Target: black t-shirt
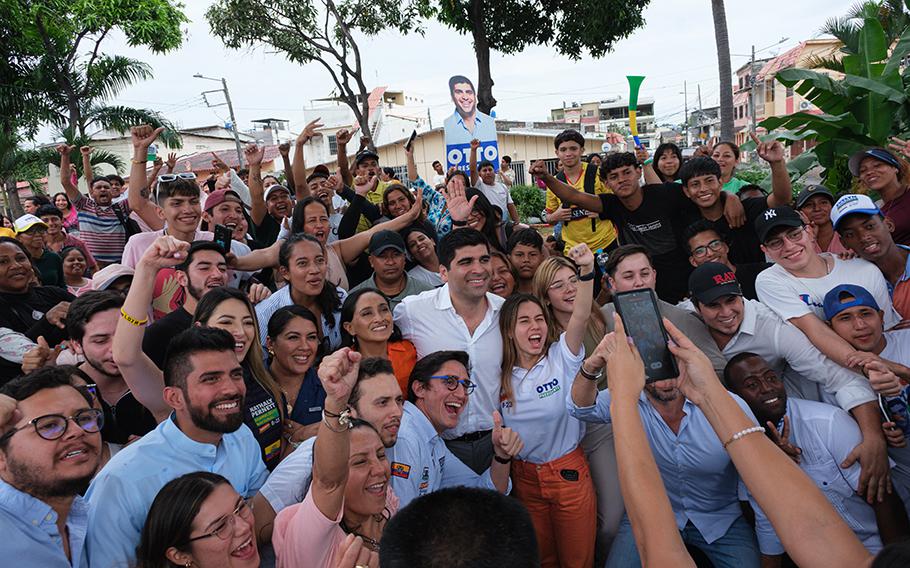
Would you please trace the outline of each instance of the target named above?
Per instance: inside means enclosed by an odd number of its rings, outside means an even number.
[[[41,283],[46,286],[52,286],[65,287],[62,260],[60,256],[51,250],[44,250],[40,258],[33,258],[34,263],[38,269]]]
[[[685,196],[679,183],[647,184],[641,188],[643,199],[639,207],[633,211],[626,208],[615,194],[598,194],[602,204],[601,219],[610,219],[616,226],[621,244],[638,244],[646,248],[651,255],[657,274],[656,292],[662,300],[675,304],[687,295],[688,276],[692,268],[688,261],[688,256],[681,245],[681,237],[693,205]]]
[[[295,401],[291,412],[290,419],[302,425],[309,425],[318,422],[321,418],[326,394],[315,368],[311,367],[306,374]]]
[[[767,197],[755,197],[742,200],[746,216],[746,223],[739,228],[731,229],[725,217],[721,216],[717,221],[709,221],[728,245],[730,250],[729,255],[730,261],[738,265],[742,263],[765,263],[765,256],[760,247],[760,243],[755,228],[755,220],[768,209]],[[735,198],[728,194],[727,199]]]
[[[281,456],[281,449],[282,423],[278,403],[275,399],[252,375],[248,368],[243,366],[244,380],[246,387],[244,419],[244,423],[249,427],[261,448],[263,461],[270,472],[277,466]],[[251,348],[258,348],[254,344]]]
[[[255,225],[255,237],[257,241],[267,247],[275,243],[281,228],[278,220],[277,220],[271,215],[267,213],[260,224]]]
[[[130,392],[126,392],[112,407],[104,399],[100,400],[105,417],[105,421],[102,430],[102,439],[107,442],[119,444],[127,444],[131,435],[142,436],[154,429],[158,425],[152,413],[139,403]]]
[[[754,300],[758,300],[755,285],[756,279],[759,273],[772,265],[772,263],[764,262],[756,263],[734,263],[736,267],[735,275],[745,298]]]
[[[5,327],[24,334],[32,341],[36,341],[39,336],[43,336],[49,345],[53,346],[67,338],[65,331],[48,322],[45,317],[45,313],[61,302],[70,302],[76,298],[66,290],[55,286],[39,286],[30,288],[27,292],[18,294],[10,293],[0,293],[0,327]]]
[[[179,333],[189,328],[192,324],[193,316],[181,306],[153,323],[147,328],[143,338],[142,350],[159,369],[163,369],[165,355],[170,341]]]

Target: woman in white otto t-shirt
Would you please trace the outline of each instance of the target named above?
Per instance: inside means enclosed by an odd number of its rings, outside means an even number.
[[[569,255],[580,267],[580,277],[571,318],[564,333],[557,336],[556,325],[548,321],[541,299],[523,294],[510,296],[500,310],[500,329],[503,339],[503,370],[501,388],[501,406],[504,423],[517,432],[525,443],[524,448],[512,465],[513,494],[529,509],[535,528],[543,566],[583,567],[592,565],[594,558],[596,499],[588,465],[580,444],[585,432],[585,426],[566,412],[566,401],[584,358],[583,340],[593,300],[594,256],[586,244],[580,244],[569,251]]]

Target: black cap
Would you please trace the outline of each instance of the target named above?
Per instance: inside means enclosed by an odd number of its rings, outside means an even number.
[[[331,176],[329,169],[324,165],[321,164],[314,167],[312,172],[307,176],[306,181],[308,183],[314,179],[322,178],[327,179]]]
[[[385,250],[389,248],[393,248],[404,254],[406,250],[405,244],[403,238],[396,232],[389,230],[380,230],[371,237],[369,244],[368,251],[370,255],[376,255],[380,254]]]
[[[689,276],[689,288],[694,298],[701,304],[711,303],[722,297],[733,295],[742,296],[742,292],[733,270],[727,265],[720,263],[709,262],[697,267]]]
[[[833,193],[826,187],[822,185],[808,185],[800,191],[796,198],[796,209],[801,209],[805,204],[807,200],[817,195],[824,195],[828,197],[832,205],[834,204],[835,200]]]
[[[804,225],[803,220],[795,210],[787,206],[767,209],[756,219],[754,224],[756,232],[760,242],[764,243],[772,230],[779,227],[800,227]]]
[[[379,159],[378,154],[370,150],[363,150],[356,155],[354,159],[354,166],[357,167],[363,160],[368,159],[375,159],[378,163]]]

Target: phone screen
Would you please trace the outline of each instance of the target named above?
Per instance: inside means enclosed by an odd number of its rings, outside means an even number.
[[[410,151],[413,143],[416,138],[417,134],[417,132],[415,128],[410,136],[405,145],[405,149],[409,150]]]
[[[673,378],[679,375],[675,359],[667,346],[668,336],[662,322],[658,308],[656,296],[651,288],[617,293],[614,298],[614,304],[623,322],[627,336],[632,338],[642,357],[648,382]]]
[[[226,253],[230,252],[231,250],[232,230],[225,226],[219,224],[215,226],[214,235],[214,241],[221,246],[222,250]]]

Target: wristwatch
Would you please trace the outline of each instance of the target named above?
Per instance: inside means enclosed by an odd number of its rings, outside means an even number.
[[[602,368],[595,374],[593,374],[585,370],[583,362],[579,369],[579,372],[582,376],[591,381],[597,381],[603,377],[604,372]]]

